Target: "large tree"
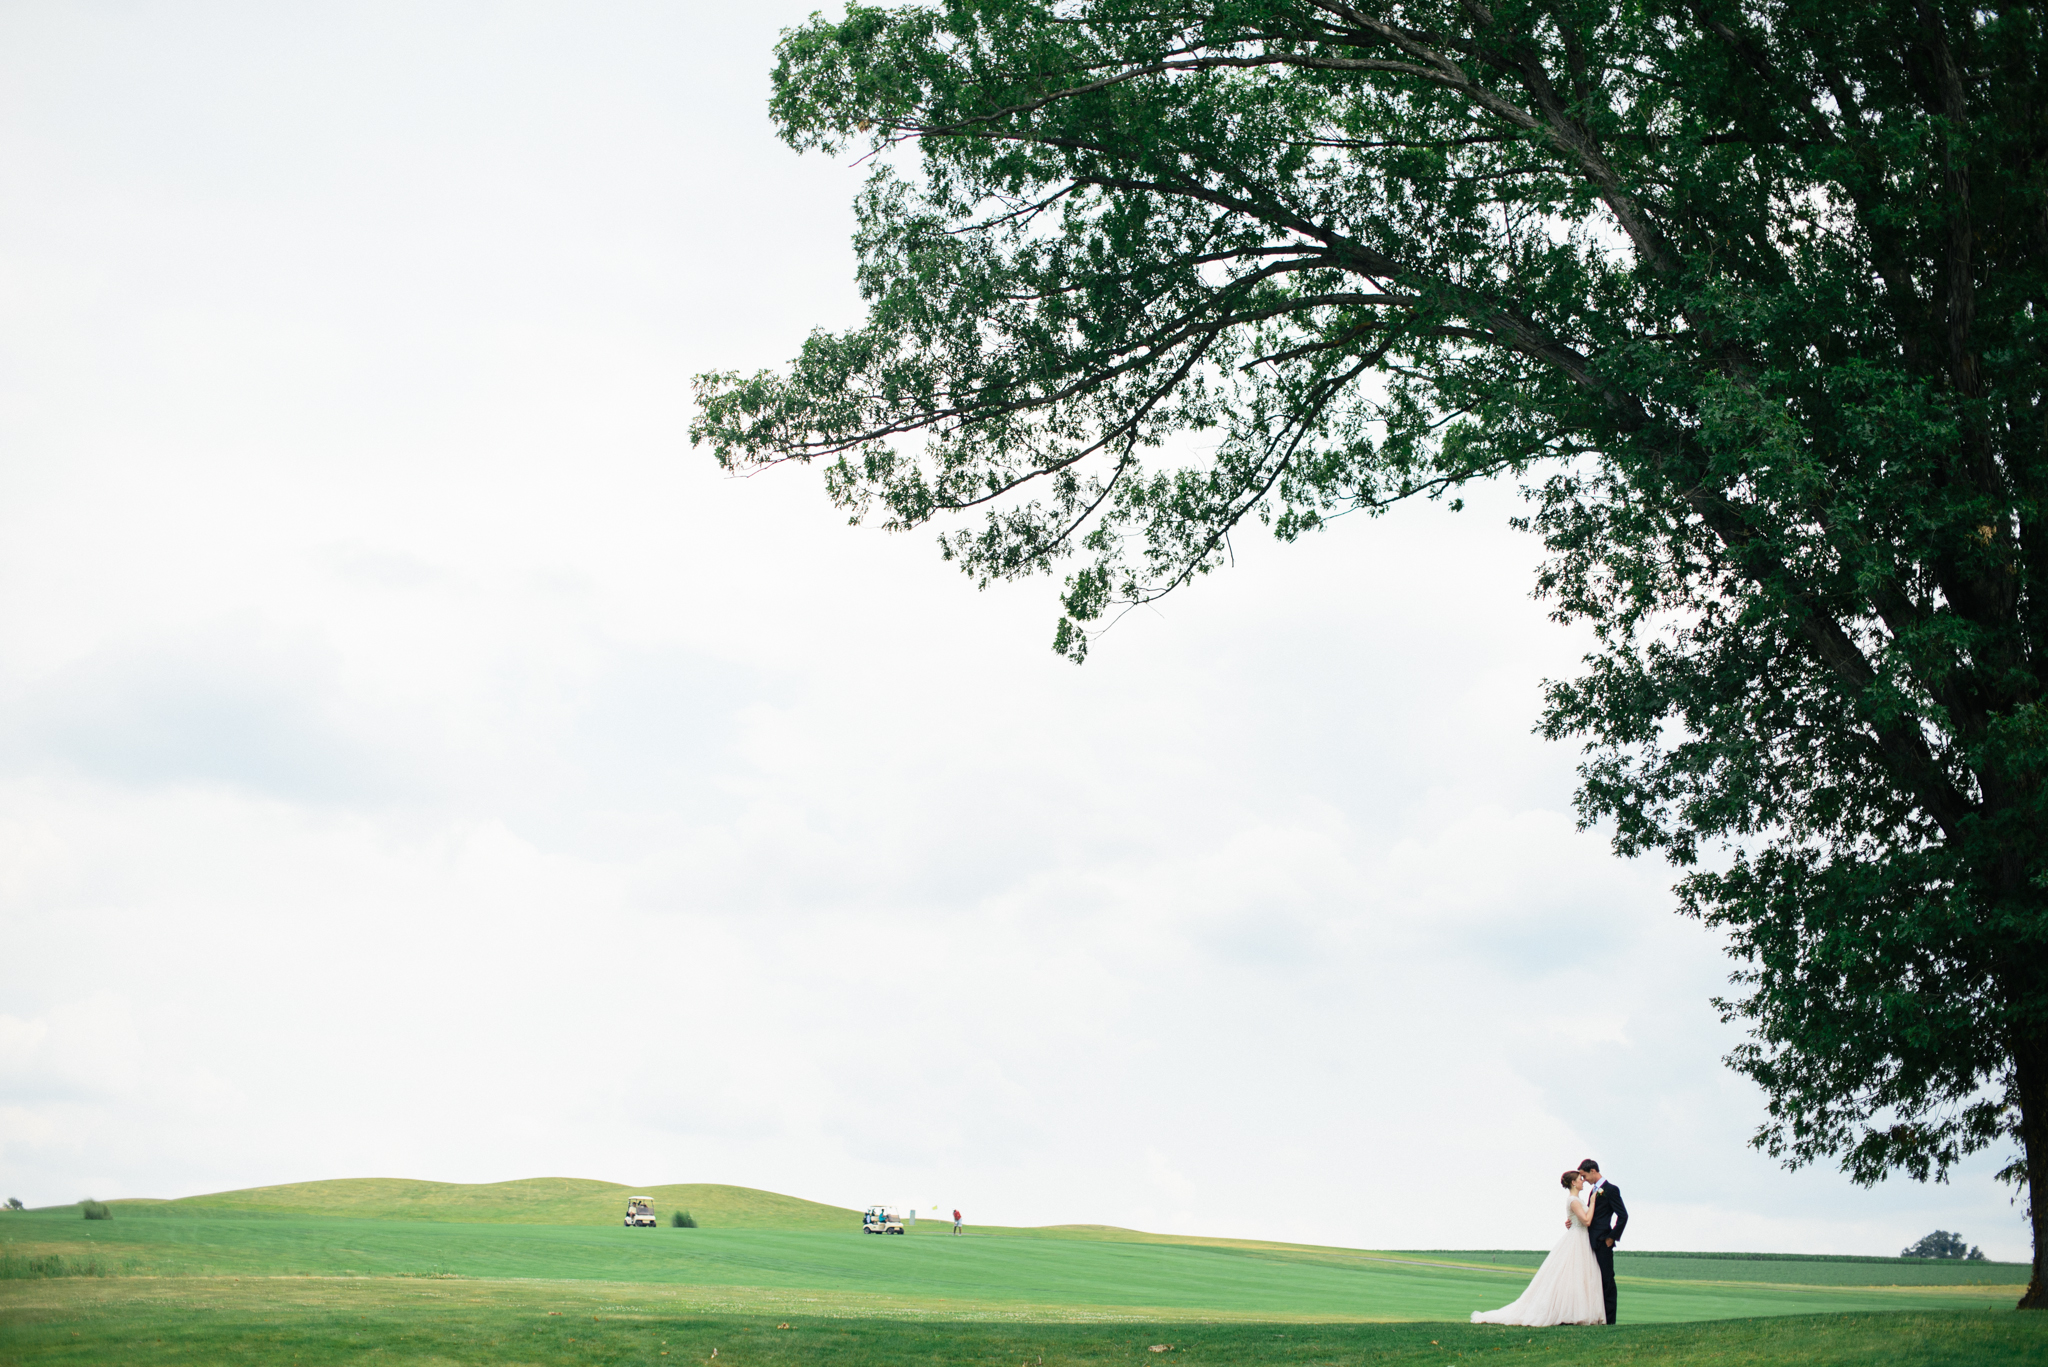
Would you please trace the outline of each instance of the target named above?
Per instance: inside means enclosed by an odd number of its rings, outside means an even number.
[[[782,40],[772,111],[793,146],[875,153],[857,219],[864,326],[811,337],[786,372],[701,377],[698,435],[732,468],[822,460],[834,499],[899,529],[960,513],[942,548],[981,580],[1067,569],[1056,647],[1078,659],[1106,619],[1215,567],[1248,517],[1294,539],[1333,515],[1501,476],[1522,480],[1549,556],[1538,584],[1560,618],[1590,623],[1599,642],[1581,677],[1549,685],[1543,731],[1584,744],[1580,816],[1611,827],[1618,850],[1672,859],[1684,911],[1728,932],[1739,989],[1719,1007],[1750,1030],[1730,1061],[1768,1097],[1757,1144],[1794,1165],[1832,1156],[1865,1184],[1898,1170],[1924,1180],[1997,1143],[2031,1204],[2036,1269],[2023,1306],[2048,1301],[2048,762],[2044,599],[2033,579],[2048,572],[2048,93],[2043,16],[2030,4],[1811,0],[1387,0],[953,0],[814,19]]]

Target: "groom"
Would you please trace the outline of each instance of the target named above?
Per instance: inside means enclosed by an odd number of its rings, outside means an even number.
[[[1600,1270],[1606,1321],[1610,1326],[1616,1322],[1618,1296],[1614,1270],[1614,1250],[1628,1222],[1628,1214],[1618,1189],[1603,1178],[1597,1161],[1588,1158],[1579,1165],[1579,1171],[1585,1174],[1589,1187],[1584,1196],[1592,1215],[1589,1236]]]

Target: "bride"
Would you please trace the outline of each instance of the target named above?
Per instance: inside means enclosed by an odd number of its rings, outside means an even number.
[[[1604,1324],[1606,1319],[1599,1265],[1592,1250],[1588,1229],[1592,1215],[1588,1207],[1578,1199],[1585,1177],[1574,1169],[1561,1175],[1560,1183],[1567,1191],[1567,1233],[1543,1262],[1521,1296],[1507,1306],[1497,1310],[1471,1313],[1472,1322],[1527,1326],[1545,1326],[1561,1324]]]

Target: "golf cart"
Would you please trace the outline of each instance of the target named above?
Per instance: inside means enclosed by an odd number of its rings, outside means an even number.
[[[625,1227],[657,1227],[657,1220],[652,1208],[650,1198],[642,1196],[629,1197],[625,1217],[623,1223]]]
[[[894,1207],[883,1205],[872,1205],[864,1212],[862,1228],[864,1233],[901,1235],[906,1233],[901,1213]]]

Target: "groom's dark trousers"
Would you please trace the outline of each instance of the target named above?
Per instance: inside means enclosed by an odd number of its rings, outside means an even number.
[[[1614,1268],[1614,1248],[1608,1243],[1610,1239],[1618,1243],[1629,1218],[1618,1189],[1611,1182],[1602,1186],[1595,1196],[1589,1233],[1593,1251],[1600,1269],[1606,1324],[1616,1324],[1618,1297]]]

